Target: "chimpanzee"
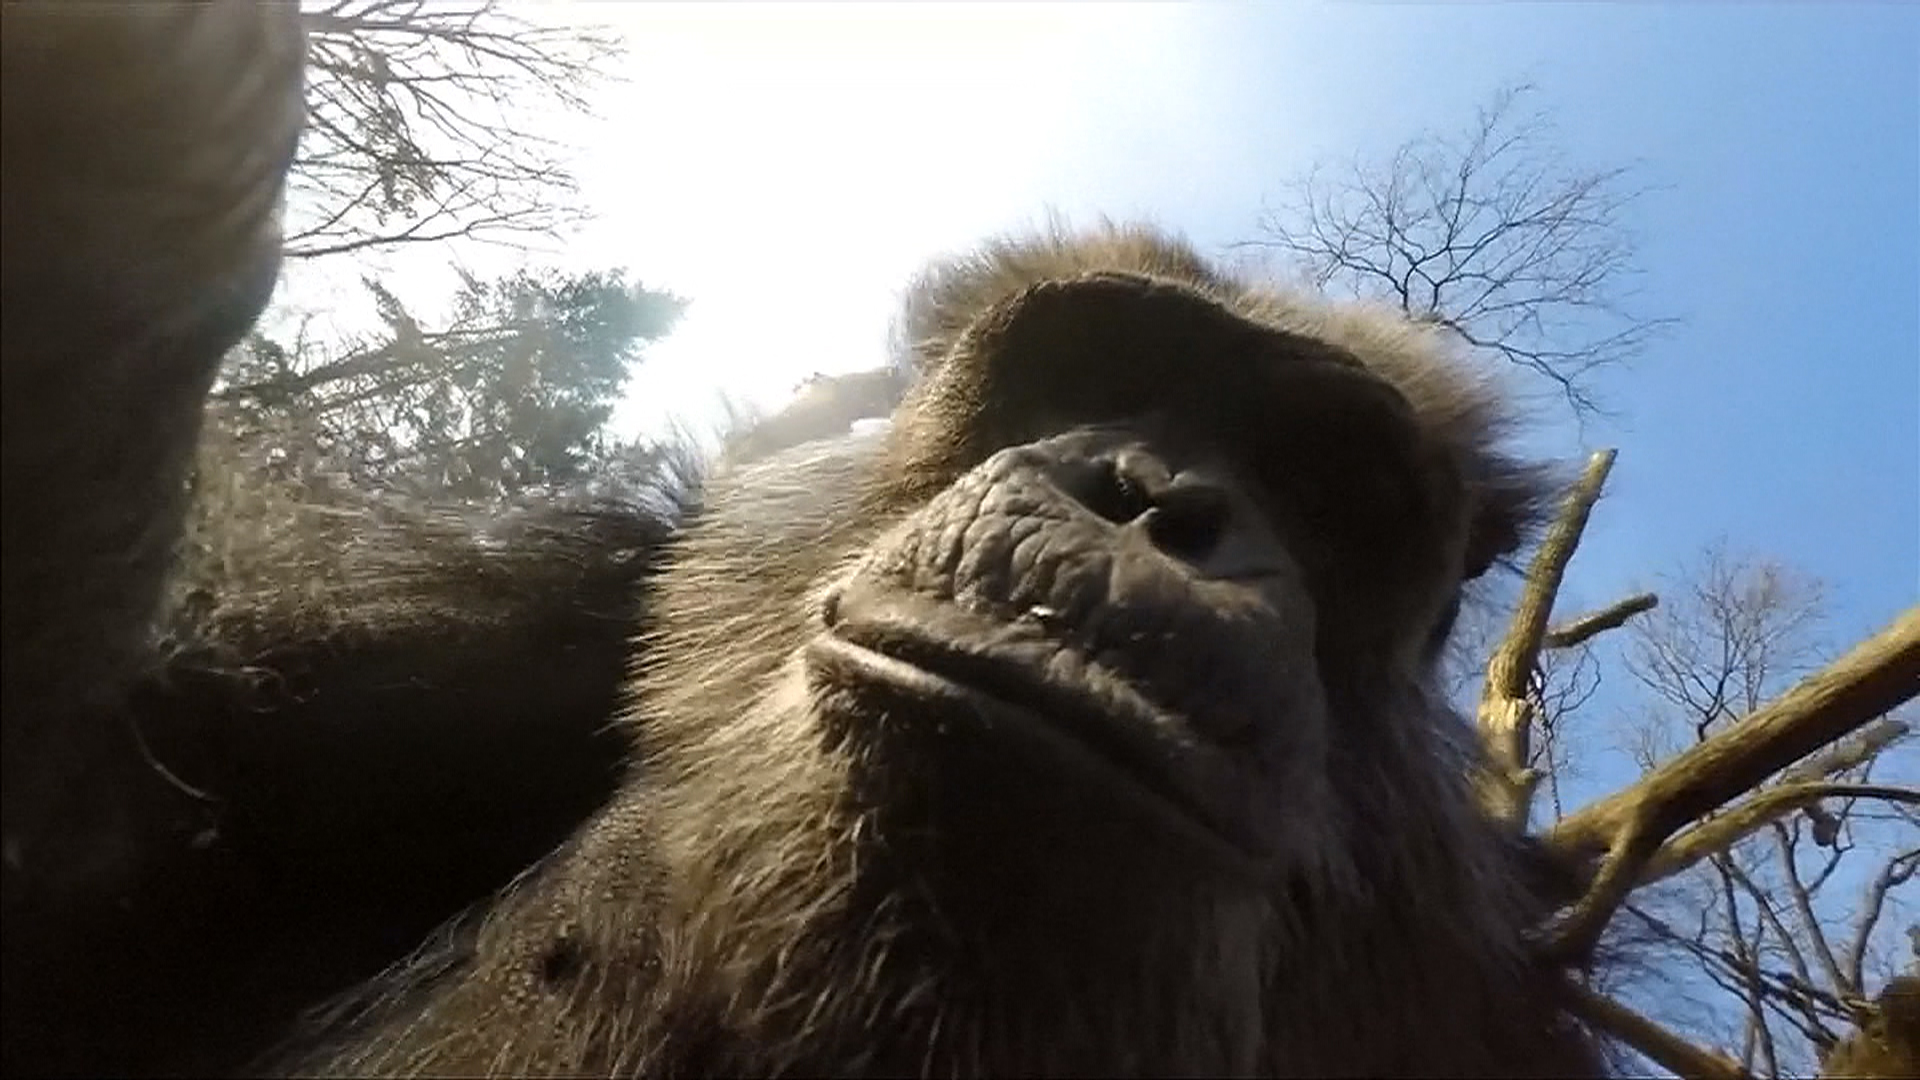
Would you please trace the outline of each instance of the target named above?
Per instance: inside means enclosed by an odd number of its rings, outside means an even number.
[[[1523,540],[1543,499],[1543,472],[1504,453],[1501,402],[1427,327],[1227,276],[1174,237],[1126,226],[999,241],[936,264],[909,289],[893,371],[912,383],[883,429],[833,436],[792,423],[722,467],[683,514],[620,504],[556,505],[490,524],[448,508],[358,514],[286,503],[221,520],[191,510],[218,479],[195,467],[206,397],[223,352],[249,328],[277,274],[277,207],[301,117],[300,34],[293,5],[226,2],[4,6],[4,643],[5,1067],[8,1072],[767,1075],[1599,1075],[1604,1060],[1526,940],[1544,914],[1512,837],[1478,813],[1467,786],[1476,744],[1436,691],[1433,670],[1463,589]]]

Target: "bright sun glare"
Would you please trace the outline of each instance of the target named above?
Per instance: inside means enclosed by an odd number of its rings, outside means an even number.
[[[695,428],[718,421],[720,395],[755,408],[777,407],[809,374],[871,368],[883,361],[886,329],[899,286],[926,257],[1035,220],[1049,209],[1047,193],[1071,188],[1066,172],[1087,126],[1087,102],[1101,58],[1167,21],[1162,9],[977,5],[671,5],[581,3],[553,11],[552,18],[612,26],[628,45],[615,82],[598,92],[596,120],[556,117],[558,136],[583,150],[574,167],[595,220],[560,250],[570,266],[629,266],[646,285],[672,289],[693,303],[671,336],[650,348],[613,420],[616,433],[660,432],[668,416],[686,417]]]

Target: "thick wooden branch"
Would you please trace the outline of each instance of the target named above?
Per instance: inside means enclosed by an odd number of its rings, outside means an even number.
[[[1723,852],[1758,829],[1788,813],[1827,798],[1874,798],[1920,806],[1920,789],[1894,786],[1809,782],[1773,786],[1758,793],[1728,811],[1683,832],[1658,849],[1641,872],[1635,887],[1670,878],[1712,855]]]
[[[1854,735],[1782,773],[1777,779],[1778,783],[1798,783],[1819,781],[1864,764],[1876,757],[1881,751],[1909,733],[1910,725],[1898,720],[1882,719],[1864,728]]]
[[[1727,849],[1768,822],[1831,795],[1871,796],[1883,789],[1838,785],[1828,794],[1820,793],[1821,780],[1865,763],[1908,732],[1908,725],[1895,720],[1881,720],[1825,751],[1780,774],[1776,783],[1725,813],[1681,833],[1657,851],[1640,877],[1639,886],[1675,876],[1707,857]],[[1900,801],[1911,801],[1912,789],[1899,788]]]
[[[1659,765],[1638,782],[1563,819],[1548,835],[1549,843],[1565,857],[1578,861],[1604,849],[1606,854],[1591,887],[1562,924],[1553,947],[1560,956],[1584,956],[1667,837],[1756,786],[1768,776],[1835,741],[1920,694],[1920,607],[1915,607],[1839,659],[1747,717]]]
[[[1535,710],[1528,686],[1539,657],[1550,611],[1569,563],[1617,454],[1612,449],[1593,453],[1579,481],[1570,489],[1559,515],[1535,555],[1507,633],[1489,661],[1478,711],[1479,732],[1490,757],[1489,775],[1482,778],[1481,798],[1491,817],[1517,829],[1525,828],[1532,794],[1539,778],[1530,765],[1529,738]]]
[[[1640,593],[1593,612],[1584,614],[1546,632],[1541,643],[1544,649],[1564,649],[1580,644],[1603,632],[1619,627],[1633,616],[1652,609],[1658,605],[1658,597],[1652,593]]]
[[[1565,983],[1572,1011],[1593,1028],[1624,1043],[1677,1076],[1697,1080],[1752,1080],[1751,1076],[1735,1062],[1724,1055],[1695,1046],[1657,1023],[1569,978]]]
[[[1672,822],[1671,832],[1753,788],[1768,776],[1827,746],[1920,694],[1920,606],[1909,610],[1841,657],[1748,716],[1662,763],[1633,785],[1568,815],[1547,836],[1555,847],[1571,852],[1602,850],[1637,817],[1657,826]]]

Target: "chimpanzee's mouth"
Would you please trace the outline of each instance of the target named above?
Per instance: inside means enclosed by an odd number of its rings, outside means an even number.
[[[976,617],[944,604],[908,599],[863,606],[857,615],[843,609],[807,650],[807,658],[844,685],[864,685],[903,696],[914,708],[1017,720],[1002,730],[1097,775],[1125,797],[1148,803],[1171,827],[1231,863],[1253,873],[1258,857],[1233,837],[1199,783],[1195,758],[1218,752],[1182,738],[1160,710],[1112,675],[1100,672],[1058,643],[1016,628],[999,627],[982,634]]]

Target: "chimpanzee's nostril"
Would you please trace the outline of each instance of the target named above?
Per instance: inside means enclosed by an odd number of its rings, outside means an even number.
[[[1062,471],[1057,478],[1061,491],[1104,519],[1118,525],[1139,523],[1154,544],[1169,555],[1191,561],[1203,559],[1217,547],[1229,523],[1232,508],[1225,492],[1215,484],[1186,473],[1176,478],[1159,458],[1137,451],[1124,451],[1116,455],[1083,462]]]
[[[1231,508],[1225,492],[1211,483],[1175,483],[1155,496],[1143,524],[1155,545],[1167,554],[1189,561],[1198,561],[1211,554],[1221,541],[1229,523]]]
[[[1125,467],[1127,463],[1114,458],[1104,458],[1095,463],[1089,473],[1079,478],[1080,482],[1069,487],[1067,493],[1092,512],[1115,524],[1126,524],[1148,512],[1154,505],[1151,492],[1141,477]]]

